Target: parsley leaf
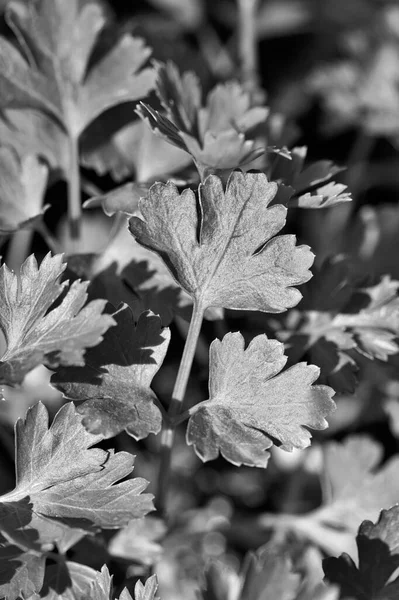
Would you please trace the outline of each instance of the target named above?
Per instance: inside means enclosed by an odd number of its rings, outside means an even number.
[[[307,155],[307,146],[294,147],[287,156],[280,154],[276,159],[270,175],[273,180],[278,181],[280,185],[275,201],[293,207],[313,209],[326,208],[352,200],[350,192],[345,191],[348,186],[332,181],[333,177],[344,169],[327,160],[322,160],[311,163],[305,167],[304,163]]]
[[[35,155],[28,155],[20,161],[12,150],[1,146],[0,151],[0,232],[5,233],[13,232],[21,228],[34,227],[44,214],[43,199],[47,183],[48,167],[40,162]]]
[[[19,278],[4,265],[0,268],[0,302],[2,309],[0,316],[0,326],[7,343],[7,349],[0,362],[0,382],[10,385],[21,383],[26,373],[41,363],[51,367],[61,364],[68,365],[72,364],[83,365],[85,349],[99,343],[105,331],[115,323],[110,315],[102,314],[106,300],[95,300],[84,306],[87,299],[87,283],[76,281],[72,284],[58,306],[52,309],[52,305],[60,296],[67,286],[67,282],[59,283],[60,278],[66,267],[61,254],[52,257],[49,253],[43,260],[39,268],[33,254],[23,263]]]
[[[65,404],[56,415],[50,427],[48,427],[48,412],[40,402],[28,411],[25,420],[19,420],[16,425],[16,486],[12,491],[0,497],[0,530],[6,539],[24,548],[38,550],[46,548],[62,539],[66,528],[75,528],[84,531],[94,531],[100,528],[111,529],[121,527],[132,519],[142,517],[152,509],[152,495],[142,494],[148,483],[142,478],[130,479],[120,483],[115,483],[131,474],[135,457],[125,452],[114,453],[90,447],[100,441],[101,436],[94,436],[85,431],[80,417],[72,403]]]
[[[131,310],[125,305],[114,314],[116,326],[108,330],[101,344],[87,352],[84,367],[60,368],[50,381],[70,399],[85,402],[78,407],[78,412],[84,416],[83,423],[92,433],[101,434],[105,437],[112,437],[124,430],[137,439],[141,439],[152,433],[157,433],[161,430],[162,418],[159,409],[154,403],[156,396],[150,388],[151,381],[161,366],[169,344],[170,332],[168,328],[162,328],[160,318],[149,312],[142,313],[135,327]]]
[[[244,338],[238,332],[225,335],[222,341],[216,340],[210,346],[210,363],[209,400],[197,405],[194,415],[190,417],[187,430],[187,441],[204,461],[215,459],[219,453],[232,464],[263,467],[267,465],[269,454],[265,451],[275,443],[289,451],[295,448],[304,448],[310,444],[311,435],[307,428],[324,429],[329,425],[325,419],[336,407],[331,399],[334,390],[325,386],[312,386],[319,375],[318,367],[301,362],[281,374],[287,358],[284,354],[284,345],[276,340],[269,340],[266,335],[258,335],[244,350]]]
[[[176,280],[185,291],[191,295],[199,308],[204,311],[208,306],[279,313],[297,304],[302,296],[293,286],[306,282],[312,277],[309,268],[313,261],[313,255],[307,246],[295,246],[296,238],[292,234],[275,237],[285,224],[286,208],[280,205],[268,207],[276,192],[276,184],[268,181],[263,173],[244,173],[237,171],[230,175],[225,192],[220,178],[210,175],[198,189],[198,202],[193,191],[187,188],[180,196],[175,185],[170,182],[163,184],[157,183],[152,186],[147,197],[139,202],[143,219],[134,216],[130,220],[130,231],[139,243],[160,255]]]
[[[399,282],[391,279],[389,275],[383,276],[378,284],[366,288],[355,281],[355,275],[351,274],[344,257],[337,257],[333,260],[328,261],[317,271],[309,287],[303,306],[303,311],[296,320],[291,320],[293,330],[280,331],[279,337],[290,345],[294,354],[305,347],[310,360],[321,367],[322,376],[339,392],[353,391],[356,382],[354,374],[357,368],[356,359],[359,354],[371,360],[376,359],[386,362],[389,357],[399,352],[399,346],[397,340],[399,336]]]
[[[144,584],[140,581],[137,581],[134,590],[134,599],[126,588],[123,589],[119,597],[119,600],[158,600],[158,599],[155,595],[157,591],[158,584],[156,575],[153,575],[147,579]],[[109,600],[112,596],[112,579],[110,576],[107,566],[105,565],[101,568],[101,573],[97,572],[95,581],[92,585],[92,591],[90,598],[97,600]]]
[[[1,102],[2,107],[36,108],[48,114],[70,135],[78,137],[91,121],[112,106],[144,96],[153,87],[154,74],[152,69],[141,69],[151,53],[143,42],[128,35],[123,36],[114,47],[93,65],[89,67],[90,58],[97,38],[105,23],[105,17],[100,3],[92,2],[80,6],[77,0],[66,3],[61,0],[42,0],[26,9],[16,2],[10,2],[7,8],[7,16],[10,26],[16,31],[23,50],[31,60],[31,64],[4,38],[0,39],[2,60],[0,66],[0,79],[2,86]]]
[[[399,566],[399,507],[395,506],[390,509],[382,511],[376,525],[369,521],[364,521],[361,525],[356,539],[358,548],[359,562],[358,568],[348,554],[343,554],[338,558],[331,557],[323,560],[323,568],[328,580],[341,586],[341,598],[353,598],[353,600],[375,600],[379,598],[386,600],[396,599],[399,594],[399,576],[391,580],[391,576],[396,572]]]
[[[33,594],[41,589],[43,581],[45,568],[45,560],[43,556],[30,551],[23,550],[17,546],[9,543],[0,534],[0,597],[9,600],[16,600],[22,596],[28,598]]]
[[[157,65],[157,81],[156,92],[166,113],[166,117],[143,102],[136,110],[137,114],[148,123],[154,133],[166,139],[172,144],[185,151],[191,155],[200,172],[206,175],[216,170],[232,169],[252,161],[264,152],[264,148],[255,148],[255,143],[250,134],[259,124],[265,121],[269,110],[265,107],[252,107],[249,93],[245,92],[238,82],[233,81],[218,85],[209,93],[204,106],[201,99],[202,92],[198,78],[191,72],[186,72],[181,77],[173,62]]]
[[[382,506],[390,507],[399,501],[399,482],[396,476],[399,464],[399,458],[395,456],[388,460],[383,466],[379,467],[383,451],[381,445],[364,436],[351,436],[343,443],[330,442],[324,446],[324,458],[322,476],[323,504],[315,510],[303,515],[282,515],[282,527],[288,525],[301,536],[311,540],[329,553],[337,553],[344,549],[353,556],[355,552],[353,545],[353,537],[361,521],[365,519],[376,519]],[[278,526],[278,516],[275,524]]]

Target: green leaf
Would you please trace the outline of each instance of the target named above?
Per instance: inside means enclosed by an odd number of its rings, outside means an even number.
[[[63,600],[66,598],[73,600],[84,600],[97,598],[97,596],[92,595],[93,583],[98,572],[88,566],[78,563],[70,561],[59,560],[56,564],[47,566],[43,584],[40,594],[40,598],[44,600]]]
[[[108,438],[124,430],[137,439],[141,439],[152,433],[159,433],[162,423],[162,417],[158,408],[154,403],[156,396],[150,387],[151,381],[161,366],[169,344],[170,332],[168,328],[162,328],[160,318],[149,312],[143,313],[135,326],[132,312],[126,305],[114,314],[117,325],[109,330],[100,345],[87,352],[84,368],[60,368],[50,381],[69,398],[78,401],[85,401],[77,409],[84,417],[83,422],[88,430]]]
[[[146,182],[152,183],[157,180],[167,179],[167,176],[180,170],[190,164],[191,158],[186,153],[154,134],[145,123],[139,120],[119,128],[116,132],[112,131],[106,138],[104,134],[106,114],[89,127],[84,137],[82,147],[82,164],[86,167],[94,169],[98,174],[103,175],[109,172],[115,181],[134,175],[134,180],[141,183]]]
[[[280,600],[296,600],[300,584],[300,575],[294,573],[291,559],[287,550],[283,544],[270,543],[260,548],[254,553],[249,554],[246,561],[243,585],[240,596],[240,600],[266,600],[274,598]]]
[[[356,273],[351,271],[344,257],[337,257],[333,260],[326,262],[316,273],[307,291],[308,295],[303,305],[303,312],[297,321],[292,320],[292,330],[280,331],[279,338],[291,344],[293,356],[306,346],[310,360],[319,366],[323,377],[339,392],[354,391],[356,381],[354,375],[361,355],[371,360],[375,359],[386,361],[399,352],[398,338],[399,334],[399,282],[391,279],[389,275],[383,276],[378,284],[366,288],[356,281]]]
[[[158,585],[157,579],[156,575],[153,575],[147,579],[144,584],[140,580],[136,583],[134,591],[134,600],[157,600],[155,595],[157,591]],[[126,588],[118,600],[129,600],[130,595],[127,591]]]
[[[268,182],[265,174],[234,172],[229,178],[225,192],[221,180],[215,176],[209,176],[198,191],[198,200],[192,190],[186,188],[180,196],[175,185],[171,182],[164,184],[157,183],[152,186],[147,197],[139,202],[143,219],[133,216],[130,220],[130,231],[139,243],[160,255],[176,280],[185,291],[191,295],[198,306],[205,310],[208,306],[279,313],[297,304],[302,297],[299,291],[293,287],[309,280],[311,276],[309,269],[313,261],[313,255],[307,246],[295,246],[296,236],[286,235],[275,237],[285,224],[286,208],[280,205],[267,208],[276,193],[276,184]]]
[[[165,65],[157,64],[158,75],[156,92],[166,113],[166,117],[142,102],[135,112],[149,125],[153,132],[167,140],[174,145],[190,154],[200,171],[206,174],[218,169],[232,169],[252,161],[264,152],[264,148],[255,148],[255,142],[251,137],[251,132],[268,117],[267,107],[252,107],[249,93],[245,92],[238,82],[233,81],[218,85],[209,94],[204,106],[201,101],[202,91],[197,77],[191,72],[186,72],[181,77],[174,63],[169,62]]]
[[[360,523],[366,519],[377,519],[382,506],[390,507],[399,501],[399,484],[397,476],[399,465],[399,458],[395,456],[389,459],[383,466],[379,466],[383,452],[382,446],[368,437],[362,436],[351,436],[343,443],[329,442],[324,447],[324,459],[322,471],[323,504],[318,508],[304,515],[289,516],[290,525],[297,533],[316,544],[329,554],[338,553],[346,550],[351,556],[355,556],[355,551],[353,538]],[[282,515],[283,527],[286,516]]]
[[[34,228],[38,220],[42,218],[44,212],[43,199],[46,188],[48,171],[47,165],[41,164],[36,156],[28,155],[20,161],[12,150],[1,146],[0,151],[0,232],[9,233],[28,227]]]
[[[41,589],[43,582],[45,567],[45,558],[39,554],[32,552],[23,550],[15,545],[7,543],[5,539],[0,535],[0,598],[6,598],[6,600],[17,600],[22,596],[28,598],[33,594]]]
[[[10,385],[21,383],[26,373],[41,363],[51,367],[59,365],[84,365],[84,353],[86,349],[100,342],[105,331],[115,323],[111,315],[101,314],[107,301],[103,300],[95,300],[84,306],[87,299],[86,289],[88,284],[77,281],[72,284],[57,307],[51,309],[52,305],[66,289],[67,282],[60,284],[59,280],[66,267],[61,254],[52,257],[49,253],[43,260],[39,268],[33,254],[23,263],[19,277],[3,265],[0,270],[0,303],[3,308],[0,314],[0,327],[6,339],[7,349],[0,362],[0,382]]]
[[[399,508],[396,504],[392,509],[382,511],[376,525],[369,521],[364,521],[361,525],[356,539],[358,548],[359,562],[358,567],[348,554],[343,554],[338,558],[328,558],[323,561],[323,568],[328,580],[339,585],[341,589],[341,598],[352,598],[356,600],[395,600],[399,593],[399,577],[391,579],[392,575],[396,572],[399,566]]]
[[[10,108],[2,111],[0,118],[0,137],[2,144],[14,149],[22,162],[31,155],[38,156],[48,164],[53,173],[67,173],[69,169],[69,148],[64,131],[54,121],[50,116],[37,110],[27,108],[23,110]]]
[[[187,442],[195,447],[196,453],[205,461],[216,459],[219,453],[232,464],[263,467],[267,465],[269,455],[266,451],[274,442],[289,452],[294,448],[306,448],[310,443],[311,435],[307,428],[324,429],[329,425],[325,419],[334,409],[335,405],[331,398],[333,390],[325,386],[312,386],[320,374],[317,367],[300,363],[281,373],[287,359],[283,344],[264,335],[256,336],[245,351],[243,336],[238,332],[227,334],[222,341],[216,340],[210,346],[210,361],[209,399],[195,407],[195,412],[189,421],[187,431]]]
[[[48,428],[48,413],[43,404],[39,403],[28,411],[26,419],[18,421],[16,427],[16,487],[10,492],[0,497],[0,530],[6,539],[28,549],[44,550],[63,538],[66,527],[91,532],[100,528],[111,529],[118,528],[128,523],[131,519],[142,517],[153,508],[151,495],[142,493],[148,482],[140,478],[117,482],[129,476],[133,469],[134,457],[126,452],[114,453],[91,447],[102,439],[87,432],[81,422],[81,418],[72,403],[65,404],[56,415],[52,424]]]
[[[0,67],[0,79],[2,86],[0,101],[2,108],[36,108],[48,114],[71,136],[78,138],[90,122],[110,107],[145,96],[154,84],[154,73],[152,69],[141,69],[151,53],[140,40],[125,34],[111,50],[90,66],[90,59],[98,36],[105,23],[105,15],[99,2],[93,2],[81,4],[76,0],[66,3],[61,0],[41,0],[27,9],[17,2],[10,2],[7,11],[8,21],[16,33],[22,48],[30,63],[3,37],[0,41],[2,60]]]
[[[158,586],[156,574],[146,580],[144,584],[140,581],[136,583],[134,591],[134,599],[133,599],[126,587],[119,596],[119,600],[159,600],[155,596]],[[101,573],[97,573],[96,581],[92,588],[92,592],[90,598],[97,600],[111,600],[112,596],[112,581],[107,566],[105,565],[101,568]]]
[[[163,549],[161,543],[167,532],[167,528],[163,521],[156,517],[149,516],[142,519],[137,519],[132,521],[125,527],[116,533],[109,543],[108,550],[111,556],[121,557],[127,560],[150,566],[159,561],[163,553]]]
[[[307,147],[294,147],[287,157],[280,153],[273,166],[271,176],[273,180],[279,181],[280,185],[275,201],[293,207],[313,209],[326,208],[352,200],[350,192],[345,191],[348,186],[334,182],[332,178],[344,169],[327,160],[322,160],[311,163],[305,167],[304,163],[307,155]]]

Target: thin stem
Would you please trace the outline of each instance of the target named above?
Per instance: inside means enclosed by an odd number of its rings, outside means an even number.
[[[32,242],[34,233],[34,229],[22,229],[17,231],[13,234],[8,247],[6,259],[6,264],[11,270],[18,271],[25,260],[28,257]]]
[[[158,482],[157,507],[160,514],[164,516],[166,512],[166,508],[167,496],[170,478],[172,448],[174,443],[175,431],[176,426],[173,422],[174,418],[180,414],[196,349],[197,344],[201,329],[203,319],[204,309],[194,302],[193,312],[187,337],[174,388],[172,393],[172,397],[168,412],[169,423],[165,422],[162,433],[160,453],[161,457],[159,478]]]
[[[81,189],[80,178],[79,155],[79,145],[78,138],[70,133],[69,139],[70,141],[70,157],[68,184],[68,215],[70,234],[72,241],[78,241],[81,234],[81,215],[82,211],[81,204]]]
[[[52,234],[44,222],[40,220],[35,227],[37,232],[39,233],[46,243],[49,249],[53,254],[57,254],[62,253],[62,249],[60,244],[56,238]]]
[[[259,82],[258,63],[257,14],[259,6],[259,0],[237,0],[238,16],[238,44],[241,74],[241,81],[244,88],[251,94],[252,99],[256,101],[256,97],[260,90]]]

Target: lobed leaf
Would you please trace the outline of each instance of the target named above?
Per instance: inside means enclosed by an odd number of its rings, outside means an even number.
[[[335,406],[331,398],[333,390],[325,386],[312,386],[320,374],[317,367],[300,363],[281,373],[287,359],[283,344],[264,335],[256,336],[245,350],[244,339],[240,333],[226,334],[222,341],[216,340],[210,346],[210,363],[209,400],[198,405],[188,424],[187,433],[187,443],[194,446],[196,452],[204,462],[217,458],[219,452],[226,459],[236,465],[266,467],[269,455],[266,451],[274,443],[289,451],[294,448],[304,448],[310,444],[311,435],[307,428],[323,429],[329,426],[325,418],[332,412]]]
[[[136,110],[141,119],[147,123],[154,133],[162,137],[175,146],[189,153],[201,172],[208,173],[218,169],[232,169],[250,162],[263,153],[265,148],[256,148],[250,133],[267,118],[268,111],[266,107],[252,107],[250,96],[238,82],[233,81],[218,85],[210,92],[204,106],[201,100],[202,92],[198,78],[192,72],[186,72],[181,77],[174,63],[169,62],[165,65],[157,64],[157,81],[156,92],[166,113],[166,117],[143,102]]]
[[[22,596],[28,598],[41,589],[43,583],[45,568],[45,558],[39,554],[29,551],[23,550],[17,546],[9,543],[0,535],[0,598],[6,598],[6,600],[17,600]]]
[[[156,397],[149,385],[162,364],[169,343],[170,333],[169,328],[162,328],[160,318],[148,311],[142,314],[135,326],[131,310],[125,304],[114,315],[116,327],[109,329],[102,343],[87,353],[84,368],[61,368],[52,377],[51,382],[67,397],[76,401],[85,401],[76,409],[84,417],[83,422],[89,431],[107,437],[112,437],[124,430],[137,439],[141,439],[152,433],[159,433],[162,423],[162,417],[159,409],[154,403]]]
[[[72,284],[56,308],[50,308],[66,289],[67,282],[59,283],[60,278],[66,267],[62,255],[52,256],[48,253],[39,267],[33,254],[23,263],[19,277],[3,265],[0,270],[0,303],[3,307],[0,316],[0,327],[6,339],[7,349],[0,362],[0,382],[10,385],[21,383],[26,373],[41,363],[51,367],[61,364],[68,365],[72,364],[84,365],[83,355],[86,349],[99,343],[105,331],[116,322],[110,315],[102,314],[106,301],[102,300],[95,300],[84,306],[87,299],[87,284],[77,281]]]
[[[295,354],[295,347],[301,348],[306,347],[310,359],[321,368],[322,375],[338,392],[353,391],[356,383],[355,376],[359,354],[371,360],[375,359],[386,361],[399,352],[399,346],[397,340],[399,336],[399,282],[391,279],[388,275],[381,278],[380,282],[373,286],[365,287],[356,282],[356,275],[350,271],[344,257],[338,257],[333,261],[327,261],[316,274],[308,290],[308,297],[304,304],[304,311],[297,321],[292,321],[292,331],[280,331],[279,338],[289,342]]]
[[[323,568],[328,580],[339,585],[341,592],[340,598],[352,598],[356,600],[372,600],[379,598],[386,600],[393,600],[397,598],[399,593],[399,577],[392,578],[399,566],[399,508],[396,504],[392,509],[382,511],[376,524],[369,521],[363,521],[361,525],[356,539],[359,557],[358,567],[347,554],[343,554],[338,558],[328,558],[323,561]]]
[[[43,404],[39,403],[28,411],[26,419],[18,421],[16,427],[16,487],[10,492],[0,497],[0,531],[7,540],[23,548],[39,551],[63,540],[66,530],[94,531],[100,528],[111,529],[121,527],[132,519],[142,517],[152,509],[152,495],[142,494],[148,483],[142,478],[131,479],[118,483],[122,479],[126,478],[133,471],[134,457],[126,452],[114,453],[91,447],[102,439],[85,431],[80,417],[72,403],[64,405],[56,415],[52,424],[48,428],[48,413]]]
[[[229,178],[225,192],[221,180],[215,176],[209,176],[198,191],[198,203],[193,191],[186,189],[180,196],[174,183],[155,184],[150,188],[149,195],[139,203],[143,219],[133,216],[129,223],[131,233],[139,243],[160,255],[176,280],[185,291],[190,294],[202,311],[209,306],[279,313],[295,305],[301,300],[301,293],[293,287],[307,281],[311,276],[309,269],[313,261],[313,255],[307,246],[295,246],[295,236],[285,235],[275,237],[285,224],[286,210],[282,205],[268,207],[276,192],[276,184],[268,182],[265,174],[234,172]]]
[[[281,183],[275,200],[291,207],[295,207],[311,209],[327,208],[352,200],[350,192],[345,191],[347,186],[333,181],[333,177],[344,169],[327,160],[316,161],[305,166],[305,161],[307,153],[307,146],[295,147],[286,155],[280,152],[278,157],[273,166],[271,173],[272,179]]]

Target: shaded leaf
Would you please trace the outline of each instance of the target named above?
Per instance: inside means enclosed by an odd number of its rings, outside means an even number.
[[[0,147],[0,232],[11,232],[28,227],[34,227],[38,220],[40,220],[44,212],[43,199],[47,182],[48,169],[45,165],[40,163],[36,156],[28,155],[19,162],[13,151],[5,147]]]
[[[137,114],[148,123],[153,132],[165,138],[172,144],[189,153],[202,174],[208,174],[217,169],[232,169],[250,162],[264,152],[264,148],[256,148],[250,133],[267,118],[268,111],[267,107],[252,107],[249,93],[245,92],[238,82],[233,81],[218,85],[209,93],[205,105],[202,104],[202,92],[198,78],[191,72],[186,72],[181,77],[174,63],[169,62],[165,65],[157,64],[157,82],[156,91],[167,116],[143,103],[136,110]]]
[[[60,560],[55,564],[47,566],[43,584],[40,594],[40,598],[47,600],[62,600],[67,598],[71,600],[85,600],[98,597],[91,594],[97,571],[88,566],[70,561],[65,561]],[[105,598],[109,600],[109,595]]]
[[[133,174],[135,181],[152,183],[156,180],[166,179],[168,175],[179,171],[191,162],[190,156],[153,133],[146,124],[139,120],[119,128],[116,132],[112,132],[108,137],[104,137],[104,128],[103,121],[107,117],[105,115],[90,127],[82,145],[82,165],[93,169],[102,176],[109,171],[116,182]]]
[[[260,548],[256,552],[248,555],[243,576],[243,585],[240,596],[240,600],[266,600],[274,598],[281,600],[295,600],[299,591],[300,579],[300,575],[294,573],[291,559],[287,551],[282,545],[270,543]]]
[[[23,263],[19,277],[3,265],[0,270],[0,303],[3,307],[0,316],[0,327],[6,339],[7,349],[0,362],[0,381],[9,385],[21,383],[26,373],[41,363],[51,367],[61,364],[68,365],[73,364],[84,365],[83,355],[86,349],[100,342],[105,331],[115,323],[111,315],[101,314],[107,301],[103,300],[95,300],[84,306],[87,299],[87,283],[76,281],[70,287],[59,305],[51,310],[52,305],[66,289],[67,282],[59,283],[60,278],[66,267],[61,254],[52,257],[49,253],[43,260],[39,268],[33,254]]]
[[[355,375],[359,354],[369,359],[378,359],[386,362],[389,357],[399,352],[398,338],[399,334],[399,283],[386,274],[375,286],[365,287],[357,279],[356,273],[351,271],[344,257],[337,257],[333,260],[325,262],[316,273],[307,291],[308,295],[303,305],[303,311],[296,320],[292,319],[290,325],[292,329],[279,332],[279,338],[291,346],[290,354],[294,357],[297,351],[300,355],[305,347],[310,360],[319,366],[323,377],[340,392],[353,392],[356,382]]]
[[[243,336],[239,332],[226,335],[222,341],[216,340],[211,344],[209,392],[210,399],[197,405],[194,415],[190,417],[187,430],[187,442],[195,447],[197,454],[205,461],[217,458],[219,453],[235,465],[266,467],[269,455],[266,451],[274,443],[289,451],[294,448],[304,448],[310,444],[311,435],[307,428],[324,429],[329,425],[325,419],[336,407],[331,399],[334,391],[325,386],[311,386],[320,374],[317,367],[301,362],[280,374],[288,358],[284,354],[284,345],[276,340],[269,340],[265,334],[255,337],[245,351]]]
[[[328,558],[323,561],[323,567],[328,580],[339,585],[341,589],[341,598],[351,597],[355,600],[395,600],[399,593],[399,577],[389,580],[399,566],[399,507],[395,505],[392,509],[382,511],[376,524],[364,520],[360,527],[356,540],[358,549],[359,561],[358,568],[348,554],[343,554],[338,558]]]
[[[124,430],[137,439],[141,439],[152,433],[157,433],[161,430],[162,417],[158,407],[154,404],[155,396],[149,385],[162,363],[167,350],[170,337],[169,329],[161,327],[160,318],[149,312],[143,313],[135,326],[132,312],[126,305],[113,315],[118,325],[108,330],[102,343],[86,353],[84,368],[60,368],[50,381],[67,397],[76,401],[85,401],[77,409],[80,414],[84,416],[83,423],[89,431],[107,437],[112,437]]]
[[[27,598],[41,589],[43,581],[45,568],[45,558],[39,554],[23,550],[16,545],[8,544],[0,535],[0,598],[4,597],[8,600],[17,600],[22,595]]]
[[[149,195],[139,203],[143,219],[134,216],[130,220],[130,231],[139,243],[160,255],[180,286],[192,296],[202,311],[209,306],[280,313],[297,304],[301,298],[300,292],[292,287],[307,281],[312,276],[309,270],[314,258],[307,246],[295,246],[296,238],[291,235],[275,236],[285,224],[286,210],[282,205],[267,208],[276,193],[276,184],[268,182],[265,174],[234,172],[229,178],[225,192],[221,180],[215,176],[209,176],[199,188],[197,200],[193,191],[187,188],[180,196],[174,183],[155,184],[150,188]]]
[[[119,528],[134,518],[142,517],[152,509],[152,496],[140,493],[147,487],[147,481],[138,478],[116,483],[129,475],[133,471],[134,456],[124,452],[116,453],[90,448],[102,438],[86,432],[81,422],[81,418],[72,403],[65,404],[56,415],[52,424],[48,428],[48,413],[43,404],[39,403],[28,411],[26,419],[18,421],[16,427],[16,488],[0,498],[0,530],[8,540],[24,547],[40,549],[62,539],[65,527],[91,531],[101,528]]]
[[[307,147],[295,147],[290,151],[289,157],[280,153],[272,168],[271,178],[279,182],[280,186],[275,201],[293,207],[313,209],[326,208],[345,202],[351,201],[351,193],[346,191],[347,186],[333,181],[333,177],[344,169],[335,165],[332,161],[326,160],[317,161],[306,166],[304,165],[307,153]]]

